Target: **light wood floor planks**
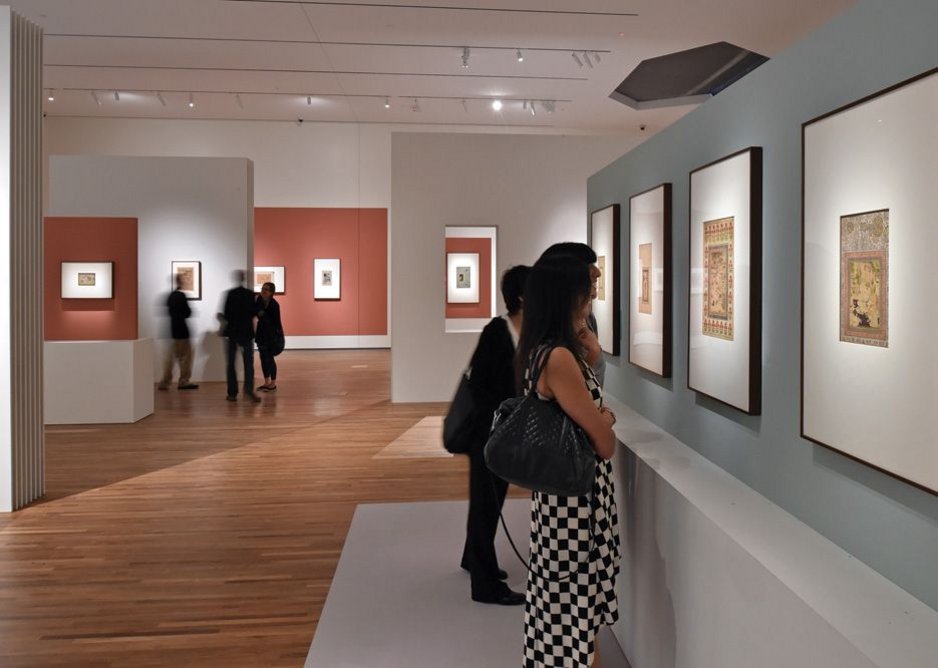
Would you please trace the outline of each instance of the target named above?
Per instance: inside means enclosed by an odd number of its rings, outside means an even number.
[[[157,393],[157,414],[135,425],[49,428],[47,434],[48,494],[43,501],[13,515],[0,516],[0,666],[78,666],[303,666],[356,503],[466,498],[466,462],[464,457],[385,459],[373,457],[424,418],[446,412],[442,404],[390,405],[388,351],[296,351],[282,354],[280,389],[260,406],[225,402],[223,384],[204,384],[198,391]],[[462,547],[453,546],[454,567]]]

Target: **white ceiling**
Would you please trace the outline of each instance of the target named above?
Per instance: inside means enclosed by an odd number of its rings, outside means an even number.
[[[16,11],[45,28],[45,86],[54,90],[54,101],[43,103],[49,116],[87,116],[291,120],[545,127],[598,132],[633,133],[644,123],[652,133],[682,116],[690,107],[635,112],[607,96],[642,59],[720,41],[728,41],[770,57],[852,4],[854,0],[447,0],[353,0],[303,3],[279,0],[7,0]],[[601,52],[593,69],[576,65],[571,50]],[[470,46],[470,68],[461,68],[463,46]],[[489,102],[497,96],[506,100],[501,112],[493,111]],[[556,101],[556,113],[547,114],[543,101]],[[538,100],[532,117],[525,100]],[[517,62],[517,48],[521,48],[525,61]],[[191,91],[195,107],[187,106]]]

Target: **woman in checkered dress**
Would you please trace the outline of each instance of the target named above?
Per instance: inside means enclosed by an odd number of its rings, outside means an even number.
[[[615,582],[619,567],[619,538],[610,459],[615,452],[614,414],[603,406],[601,388],[587,362],[577,336],[590,309],[590,280],[588,265],[572,258],[555,258],[539,261],[532,270],[525,288],[525,306],[518,362],[524,366],[525,393],[536,391],[543,400],[554,400],[587,434],[597,455],[596,479],[589,496],[565,496],[535,492],[532,501],[531,555],[525,607],[523,666],[527,668],[599,668],[595,639],[601,625],[614,623],[618,616]],[[542,368],[536,389],[530,384],[535,366]]]

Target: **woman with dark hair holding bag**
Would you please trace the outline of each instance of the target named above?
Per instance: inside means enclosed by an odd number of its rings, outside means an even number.
[[[470,462],[469,509],[466,538],[461,564],[471,575],[471,597],[473,601],[502,605],[520,605],[524,603],[524,595],[511,589],[502,581],[507,575],[499,569],[494,544],[497,527],[508,484],[491,473],[484,460],[483,452],[495,411],[503,400],[517,395],[514,361],[523,314],[523,291],[530,267],[519,265],[507,270],[502,277],[501,290],[507,311],[505,315],[496,317],[484,328],[470,362],[469,384],[473,399],[473,433],[468,452]]]
[[[615,582],[619,567],[619,536],[611,464],[616,442],[612,428],[616,416],[602,405],[602,390],[585,357],[586,353],[577,333],[581,331],[590,312],[591,286],[589,264],[569,256],[544,258],[534,264],[525,287],[525,308],[517,360],[519,375],[523,374],[525,395],[535,392],[541,400],[554,401],[585,432],[596,456],[595,480],[589,495],[571,496],[533,492],[529,572],[524,620],[523,667],[599,668],[600,660],[595,641],[600,626],[613,624],[619,618]],[[530,380],[537,377],[536,388]]]
[[[274,298],[276,288],[274,283],[268,282],[263,284],[260,295],[256,298],[257,325],[255,338],[259,353],[265,383],[257,388],[262,391],[270,392],[277,390],[277,365],[274,358],[284,350],[285,338],[281,319],[279,302]]]

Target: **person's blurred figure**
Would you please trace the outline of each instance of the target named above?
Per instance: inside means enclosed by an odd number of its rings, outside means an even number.
[[[175,279],[175,288],[170,294],[166,303],[170,319],[172,345],[167,354],[162,380],[157,387],[161,390],[168,390],[171,383],[175,363],[178,359],[180,373],[177,386],[179,390],[194,390],[200,386],[190,382],[192,363],[192,347],[187,320],[191,315],[191,310],[187,298],[181,289],[182,277],[177,275]]]
[[[256,301],[257,323],[257,328],[255,337],[261,362],[262,373],[266,382],[257,389],[264,391],[273,391],[277,389],[277,366],[275,358],[284,349],[284,335],[280,312],[280,305],[274,297],[276,289],[275,284],[271,282],[263,283],[261,292]]]
[[[244,287],[245,273],[242,269],[233,272],[232,277],[236,285],[226,293],[223,312],[224,322],[224,335],[227,339],[226,373],[227,377],[227,401],[236,401],[238,392],[237,378],[235,370],[235,358],[240,347],[244,367],[243,394],[255,403],[260,403],[260,398],[254,392],[254,362],[253,358],[254,338],[254,319],[256,315],[255,297],[254,292]]]

